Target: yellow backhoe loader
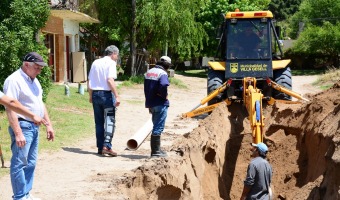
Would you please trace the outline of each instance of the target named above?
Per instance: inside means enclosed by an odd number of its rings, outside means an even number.
[[[264,129],[264,119],[262,111],[262,102],[266,100],[269,105],[273,105],[275,101],[281,101],[287,103],[299,103],[291,101],[293,96],[299,100],[307,100],[300,95],[292,91],[292,82],[291,71],[288,65],[291,61],[288,59],[282,59],[283,53],[280,41],[273,22],[273,14],[269,11],[255,11],[241,12],[237,10],[234,12],[228,12],[224,17],[224,22],[221,29],[221,35],[217,54],[215,57],[215,61],[209,62],[207,89],[208,96],[201,100],[201,102],[189,112],[183,114],[182,117],[193,117],[210,112],[222,102],[226,102],[228,106],[235,102],[239,102],[243,103],[248,112],[254,143],[259,143],[263,141]],[[206,103],[209,106],[203,107]]]

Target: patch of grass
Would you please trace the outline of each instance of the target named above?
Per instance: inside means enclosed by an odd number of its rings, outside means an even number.
[[[129,81],[124,81],[116,87],[119,89],[121,89],[123,87],[130,87],[134,85],[135,85],[135,84]]]
[[[292,75],[299,76],[306,76],[315,75],[319,75],[325,73],[325,70],[298,70],[292,69]]]
[[[133,76],[129,78],[129,81],[136,84],[142,84],[144,81],[144,76],[140,75],[138,76]]]
[[[137,100],[126,100],[126,102],[130,104],[138,105],[141,104],[139,105],[144,105],[145,101],[144,103],[144,99],[143,101]]]
[[[83,95],[79,94],[77,88],[70,88],[70,96],[68,97],[64,95],[64,86],[54,86],[48,96],[46,104],[48,111],[56,133],[56,138],[54,142],[49,142],[43,138],[47,137],[44,135],[45,131],[45,127],[41,125],[41,132],[40,147],[43,149],[49,149],[53,150],[72,143],[79,140],[89,136],[94,133],[94,123],[92,103],[91,105],[88,100],[89,99],[88,92]]]
[[[0,116],[0,143],[2,150],[3,156],[5,161],[9,160],[11,155],[10,148],[10,141],[9,134],[7,130],[8,124],[7,116],[5,112],[6,111],[1,111]],[[2,177],[7,174],[9,174],[9,168],[0,168],[0,177]],[[9,167],[7,164],[6,167]]]
[[[169,78],[170,84],[171,86],[175,86],[179,88],[186,89],[187,89],[187,85],[186,85],[180,80],[173,77],[171,77]]]
[[[322,85],[318,87],[322,90],[326,90],[332,87],[334,85],[332,84],[325,84],[327,85]]]
[[[207,71],[203,69],[199,70],[189,70],[181,71],[177,71],[174,73],[179,74],[185,76],[192,77],[207,78]]]
[[[125,87],[130,87],[137,84],[143,84],[144,82],[144,76],[140,75],[138,76],[133,76],[128,79],[129,80],[124,81],[120,84],[119,84],[118,88]],[[181,81],[180,80],[173,77],[169,77],[170,84],[179,88],[187,88],[187,86]]]
[[[117,78],[118,81],[124,81],[129,80],[130,77],[128,75],[122,74],[124,75],[119,75]]]
[[[129,77],[129,78],[124,80],[121,84],[119,84],[118,88],[125,87],[130,87],[137,84],[143,84],[144,80],[144,76],[140,75],[136,76]]]
[[[323,74],[319,76],[317,80],[314,84],[319,86],[320,88],[324,90],[329,88],[332,87],[335,82],[339,81],[340,73],[340,69],[330,69]]]
[[[90,136],[95,132],[92,104],[89,103],[88,98],[88,92],[83,95],[79,94],[77,88],[70,87],[70,97],[64,96],[64,86],[53,85],[47,99],[46,106],[55,131],[55,140],[49,143],[46,139],[46,130],[44,126],[41,126],[40,133],[39,151],[51,151],[61,149],[61,147],[68,146]],[[10,143],[11,145],[10,138],[8,131],[8,120],[5,112],[1,112],[0,115],[0,144],[1,144],[5,160],[7,161],[11,158]],[[0,169],[0,176],[1,176],[10,172],[6,169],[4,170]]]

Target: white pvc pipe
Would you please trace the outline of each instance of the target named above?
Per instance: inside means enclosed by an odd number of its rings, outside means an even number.
[[[153,127],[153,124],[151,118],[131,137],[127,142],[127,148],[130,150],[137,150],[139,147],[141,145],[151,132]]]

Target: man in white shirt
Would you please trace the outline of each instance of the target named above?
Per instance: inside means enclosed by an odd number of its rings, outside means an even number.
[[[36,125],[31,117],[15,113],[12,109],[6,109],[7,116],[10,124],[9,131],[11,138],[12,145],[11,143],[12,156],[10,170],[11,180],[13,192],[13,200],[28,199],[34,199],[30,193],[32,189],[35,169],[38,155],[39,131],[39,126]],[[4,86],[4,93],[8,96],[17,100],[29,110],[46,121],[47,140],[54,141],[54,131],[46,108],[43,102],[42,97],[43,90],[36,76],[40,74],[43,67],[47,65],[39,54],[35,52],[29,52],[23,59],[23,63],[20,69],[11,74],[5,81]]]
[[[31,118],[36,125],[40,125],[42,123],[46,124],[46,121],[40,117],[36,115],[23,106],[18,100],[11,98],[5,95],[4,94],[4,93],[0,91],[0,104],[4,105],[7,109],[10,109],[18,113],[22,114]],[[5,167],[2,153],[1,148],[1,143],[0,145],[0,154],[2,165],[2,167]],[[25,141],[17,141],[23,143]],[[18,144],[19,147],[22,144]]]
[[[4,105],[7,109],[10,109],[18,113],[28,117],[32,119],[35,124],[40,125],[41,123],[46,124],[46,121],[40,117],[36,115],[22,105],[18,100],[11,98],[7,96],[2,92],[0,90],[0,104]]]
[[[114,79],[118,78],[117,77],[116,62],[118,59],[119,53],[119,49],[114,45],[110,45],[105,50],[105,57],[95,60],[92,65],[89,73],[88,80],[89,102],[93,105],[96,133],[96,142],[98,150],[98,154],[103,155],[107,154],[114,157],[118,154],[112,150],[112,144],[111,144],[115,129],[115,113],[116,107],[120,106],[120,100]]]

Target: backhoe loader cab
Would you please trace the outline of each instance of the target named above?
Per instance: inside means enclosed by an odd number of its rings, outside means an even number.
[[[241,20],[228,20],[226,26],[227,38],[226,47],[226,52],[225,59],[227,64],[226,77],[231,78],[242,78],[246,76],[251,77],[255,77],[259,78],[266,77],[273,77],[271,53],[271,45],[269,29],[268,23],[259,21],[261,19]]]
[[[275,31],[275,27],[272,21],[273,16],[270,11],[257,11],[241,12],[228,12],[225,16],[225,20],[222,26],[220,41],[216,58],[217,62],[209,62],[208,79],[208,95],[215,90],[228,80],[233,80],[227,90],[208,102],[208,106],[226,99],[233,100],[242,100],[243,96],[243,79],[246,77],[254,77],[258,81],[256,86],[263,93],[267,100],[271,98],[290,100],[290,96],[278,91],[272,89],[268,84],[268,78],[291,90],[291,75],[290,68],[286,66],[289,64],[290,60],[282,60],[274,50],[279,49],[279,56],[283,55],[278,36]]]

